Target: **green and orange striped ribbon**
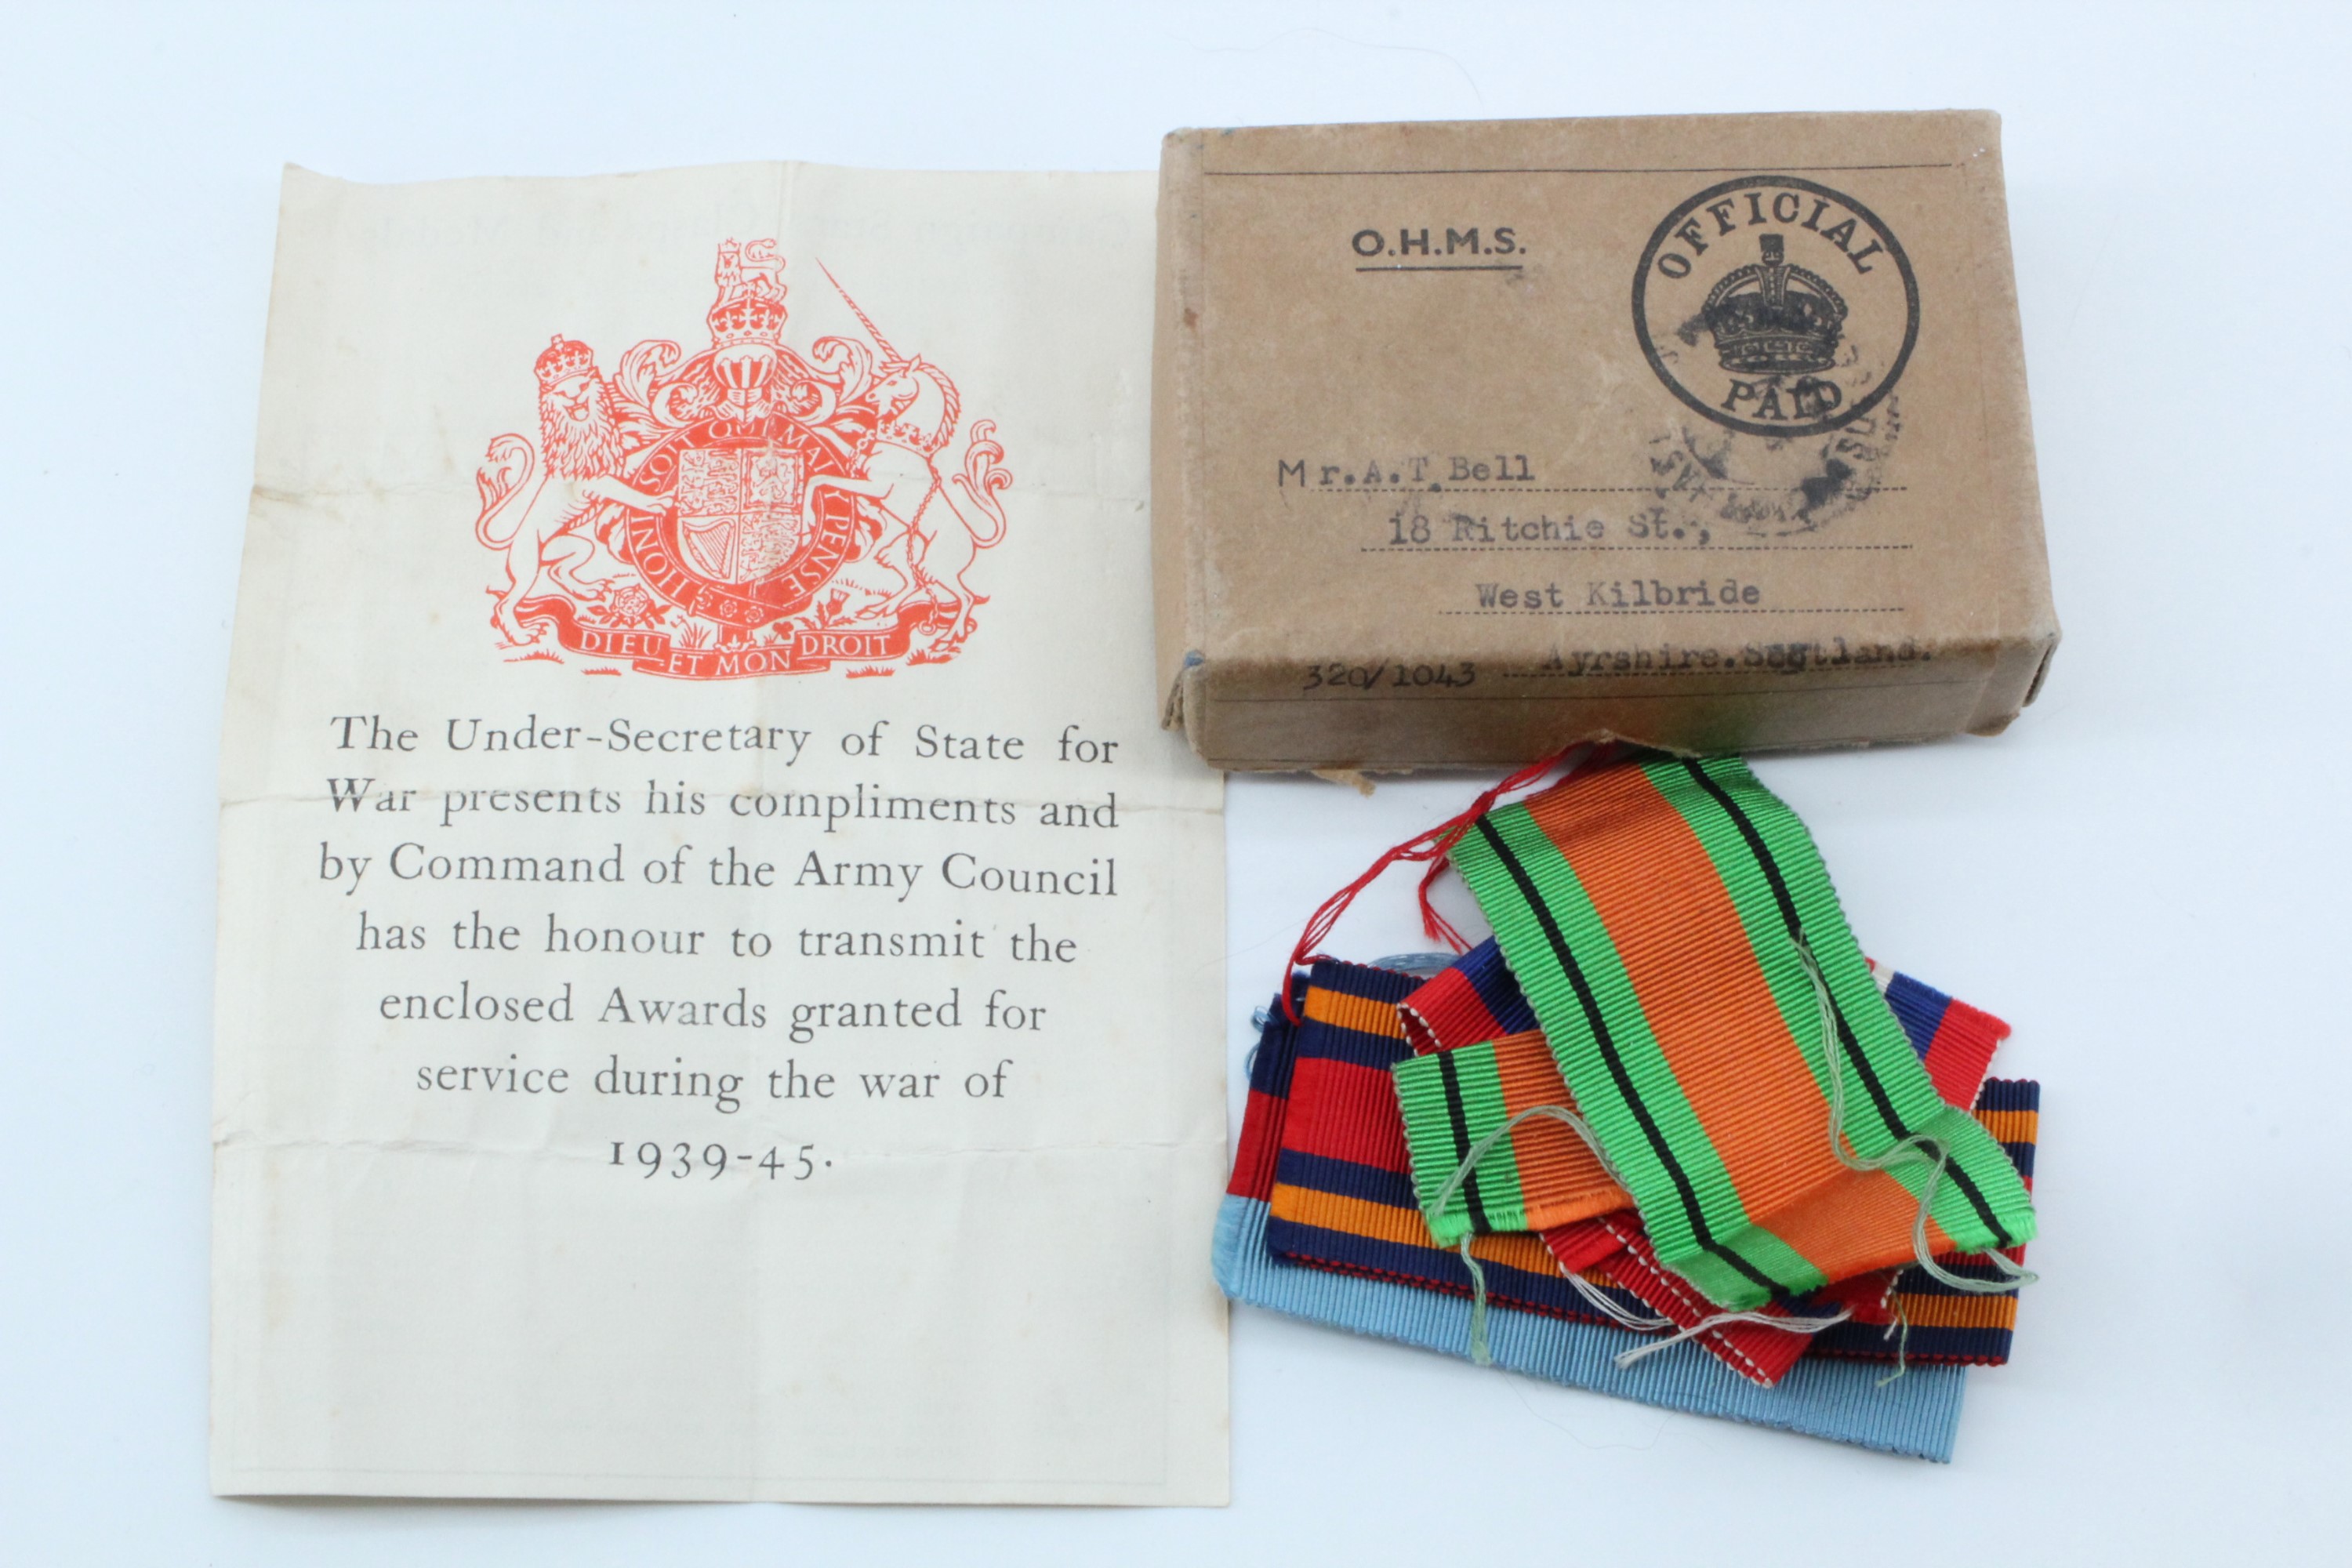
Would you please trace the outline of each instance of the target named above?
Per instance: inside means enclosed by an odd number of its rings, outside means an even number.
[[[1562,1122],[1538,1115],[1516,1122],[1437,1208],[1446,1185],[1479,1140],[1540,1104],[1576,1110],[1542,1033],[1528,1033],[1409,1058],[1392,1069],[1418,1196],[1437,1240],[1450,1247],[1464,1235],[1549,1229],[1633,1206],[1633,1198],[1610,1176],[1580,1137]]]
[[[1530,1004],[1579,1110],[1637,1206],[1660,1258],[1725,1308],[1754,1307],[1851,1276],[1856,1258],[1883,1256],[1889,1235],[1910,1237],[1934,1168],[1927,1158],[1867,1173],[1843,1163],[1830,1140],[1833,1062],[1852,1155],[1868,1162],[1907,1142],[1948,1155],[1927,1215],[1927,1243],[1936,1255],[2019,1246],[2035,1232],[2031,1198],[2000,1146],[1969,1113],[1943,1102],[1871,977],[1809,833],[1738,758],[1667,758],[1604,766],[1481,817],[1452,852]],[[1461,1085],[1473,1099],[1502,1095],[1500,1082]]]

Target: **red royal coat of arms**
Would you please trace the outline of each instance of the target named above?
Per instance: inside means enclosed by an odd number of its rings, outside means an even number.
[[[592,660],[593,674],[639,671],[690,679],[822,671],[840,663],[863,675],[952,658],[972,633],[981,596],[966,579],[979,553],[1002,541],[1007,522],[998,497],[1013,481],[991,421],[971,424],[959,460],[941,468],[957,433],[961,404],[953,380],[922,358],[899,353],[835,281],[866,338],[821,336],[803,353],[785,344],[784,259],[765,240],[719,247],[708,349],[690,356],[669,340],[645,340],[625,352],[608,380],[588,345],[557,334],[536,361],[541,436],[499,435],[478,471],[477,542],[502,556],[505,582],[489,586],[499,642],[527,658]]]

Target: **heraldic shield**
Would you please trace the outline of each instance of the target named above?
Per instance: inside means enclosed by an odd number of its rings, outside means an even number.
[[[703,572],[722,581],[742,583],[766,576],[797,553],[803,540],[799,505],[802,475],[800,455],[769,447],[726,446],[685,448],[679,455],[674,505],[680,545],[687,558]]]
[[[708,349],[690,355],[673,342],[650,338],[629,348],[608,380],[589,345],[557,334],[539,357],[540,437],[496,437],[478,473],[477,542],[502,554],[506,582],[490,585],[492,625],[510,658],[581,663],[584,674],[711,679],[817,672],[843,664],[866,676],[953,658],[972,632],[982,596],[968,580],[978,555],[1003,539],[1006,520],[997,497],[1013,483],[991,421],[971,422],[958,463],[941,465],[957,437],[962,405],[955,384],[940,367],[896,350],[835,281],[833,289],[863,333],[818,336],[804,353],[785,342],[784,259],[764,240],[719,246]]]
[[[750,421],[715,419],[698,422],[653,447],[636,470],[631,484],[661,504],[658,510],[634,510],[625,520],[627,552],[650,586],[670,605],[745,633],[803,612],[834,579],[858,542],[858,497],[840,488],[811,481],[856,478],[851,463],[790,418],[780,415]]]

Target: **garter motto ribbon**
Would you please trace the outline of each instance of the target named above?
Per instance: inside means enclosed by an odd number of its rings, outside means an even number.
[[[1818,852],[1801,821],[1736,758],[1658,758],[1590,768],[1525,801],[1487,812],[1452,847],[1452,858],[1487,918],[1610,1174],[1630,1193],[1660,1261],[1726,1309],[1757,1308],[1911,1256],[1918,1228],[1933,1256],[2017,1248],[2035,1233],[2031,1196],[1999,1142],[1967,1110],[1945,1102],[1873,978],[1843,917]],[[1417,1058],[1398,1074],[1401,1098],[1434,1093],[1463,1129],[1502,1126],[1515,1103],[1500,1044],[1480,1059],[1454,1051]],[[1432,1222],[1440,1241],[1485,1227],[1472,1206],[1512,1198],[1482,1165]]]

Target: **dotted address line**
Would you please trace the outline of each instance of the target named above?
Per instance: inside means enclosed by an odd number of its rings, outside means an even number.
[[[1362,484],[1328,486],[1318,484],[1301,488],[1297,493],[1310,495],[1417,494],[1643,494],[1663,497],[1672,494],[1748,493],[1803,494],[1803,486],[1775,486],[1729,480],[1700,486],[1542,486],[1531,485],[1444,486],[1433,480],[1426,486],[1412,485],[1378,486]],[[1879,493],[1905,493],[1908,486],[1875,486],[1835,492],[1839,499],[1860,499]]]
[[[1612,552],[1647,552],[1673,550],[1697,550],[1714,552],[1790,552],[1832,551],[1851,552],[1908,551],[1915,547],[1908,543],[1839,544],[1726,544],[1664,543],[1650,544],[1584,544],[1574,541],[1530,543],[1440,545],[1360,545],[1360,553],[1517,552],[1536,552],[1554,554]]]
[[[1647,607],[1556,609],[1450,609],[1438,612],[1449,616],[1643,616],[1667,614],[1805,615],[1864,615],[1904,613],[1908,606],[1774,608],[1746,606],[1707,606],[1671,605]]]

